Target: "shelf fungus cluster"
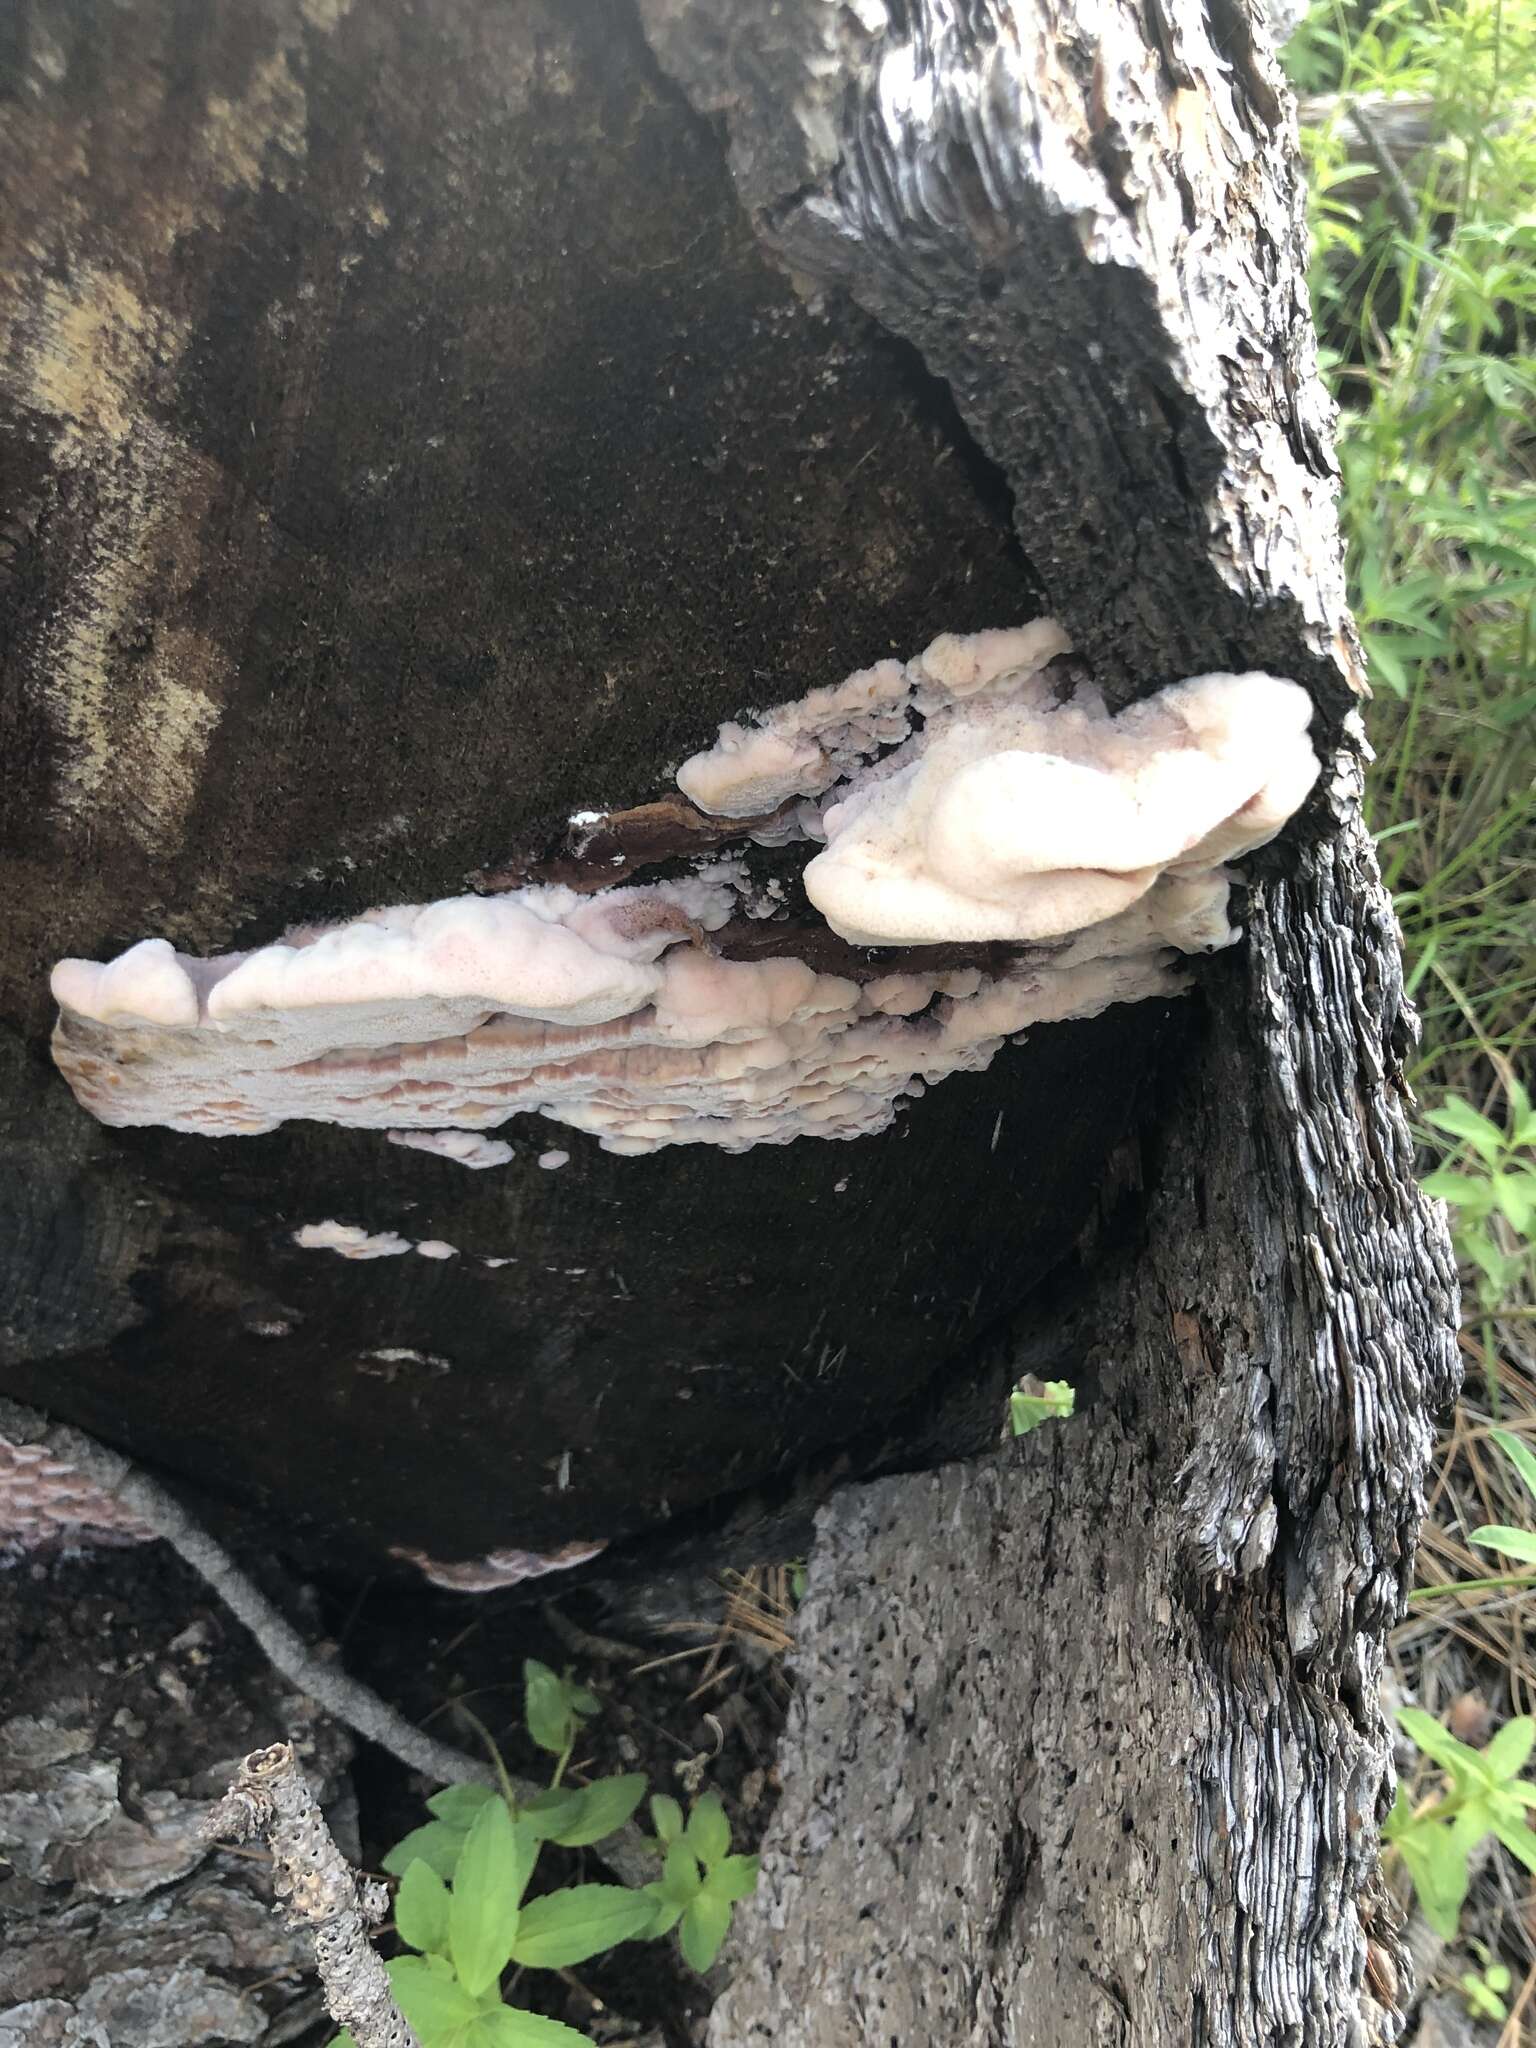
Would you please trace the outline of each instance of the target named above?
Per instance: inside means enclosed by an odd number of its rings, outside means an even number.
[[[885,1128],[903,1102],[952,1072],[984,1068],[1017,1033],[1185,987],[1183,956],[1231,944],[1226,863],[1275,836],[1319,773],[1307,733],[1311,704],[1297,684],[1258,674],[1195,677],[1111,716],[1091,685],[1053,665],[1067,643],[1052,621],[940,639],[909,663],[887,661],[721,733],[678,772],[680,791],[707,818],[739,822],[739,841],[816,847],[801,879],[812,909],[843,942],[844,973],[799,957],[806,924],[783,919],[784,883],[754,884],[742,859],[714,852],[683,876],[580,892],[562,882],[374,911],[339,926],[298,930],[256,951],[198,960],[148,938],[106,965],[67,959],[54,970],[56,1060],[82,1103],[101,1120],[224,1136],[268,1131],[295,1117],[373,1128],[476,1167],[504,1161],[511,1148],[483,1135],[529,1110],[595,1136],[611,1153],[703,1142],[736,1151],[806,1136],[847,1139]],[[723,934],[750,917],[784,949],[727,958]]]

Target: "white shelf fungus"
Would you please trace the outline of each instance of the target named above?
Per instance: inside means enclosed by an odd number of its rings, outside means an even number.
[[[1197,677],[1112,717],[1090,685],[1063,703],[1046,666],[1067,644],[1051,620],[1014,630],[940,638],[911,663],[887,661],[721,736],[680,770],[679,783],[699,807],[743,820],[783,811],[760,837],[826,839],[805,873],[809,898],[843,938],[868,946],[1007,941],[1026,948],[1004,973],[896,971],[862,985],[788,957],[733,962],[709,952],[706,937],[748,906],[740,864],[720,860],[690,879],[581,894],[553,887],[389,909],[248,953],[200,962],[148,939],[107,965],[65,960],[52,977],[61,1012],[54,1055],[82,1103],[104,1121],[227,1135],[267,1131],[295,1116],[371,1128],[476,1167],[502,1162],[512,1148],[481,1134],[521,1112],[539,1112],[625,1154],[701,1142],[736,1151],[804,1136],[850,1138],[886,1127],[903,1101],[954,1071],[983,1069],[1011,1035],[1187,985],[1177,956],[1232,943],[1223,862],[1275,836],[1319,772],[1306,735],[1310,702],[1297,685],[1262,675]],[[358,1259],[392,1255],[408,1243],[328,1222],[296,1235]]]

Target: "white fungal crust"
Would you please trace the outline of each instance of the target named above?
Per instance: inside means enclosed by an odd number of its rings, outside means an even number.
[[[619,1154],[701,1142],[736,1151],[804,1136],[851,1138],[885,1128],[903,1101],[951,1072],[983,1068],[1020,1031],[1186,987],[1178,955],[1231,944],[1224,861],[1272,838],[1303,799],[1319,769],[1305,734],[1311,705],[1297,685],[1258,674],[1193,678],[1112,718],[1089,684],[1064,701],[1045,667],[1067,644],[1051,620],[1019,629],[939,638],[909,664],[887,661],[722,735],[678,776],[696,803],[749,820],[777,810],[769,836],[826,838],[804,875],[809,898],[842,937],[867,946],[1006,941],[1028,948],[1003,973],[896,971],[862,986],[789,957],[740,962],[714,956],[706,937],[750,904],[740,863],[719,860],[689,879],[582,894],[550,887],[380,911],[248,953],[200,962],[147,940],[107,965],[66,960],[53,973],[61,1010],[54,1055],[82,1103],[102,1120],[227,1136],[267,1131],[295,1116],[370,1128],[477,1168],[510,1160],[511,1147],[482,1133],[530,1110],[590,1134]],[[362,1259],[401,1254],[410,1241],[328,1221],[296,1232],[297,1241]],[[453,1255],[431,1239],[415,1248],[426,1258]]]

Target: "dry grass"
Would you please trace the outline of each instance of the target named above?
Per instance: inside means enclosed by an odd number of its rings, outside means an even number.
[[[636,1667],[636,1674],[697,1657],[706,1659],[698,1682],[688,1697],[690,1704],[721,1693],[732,1680],[741,1677],[744,1662],[755,1670],[766,1670],[780,1699],[787,1698],[788,1684],[781,1666],[785,1653],[793,1647],[793,1567],[787,1564],[756,1565],[744,1573],[730,1570],[721,1575],[724,1608],[716,1623],[684,1621],[668,1625],[674,1633],[707,1634],[705,1640]]]

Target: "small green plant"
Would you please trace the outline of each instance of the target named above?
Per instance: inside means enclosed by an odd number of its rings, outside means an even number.
[[[1466,1972],[1459,1978],[1459,1986],[1468,2011],[1472,2016],[1502,2022],[1508,2018],[1509,2011],[1505,1996],[1512,1984],[1512,1973],[1508,1966],[1500,1962],[1491,1961],[1485,1944],[1474,1942],[1473,1947],[1483,1965],[1479,1970]]]
[[[1415,1811],[1401,1789],[1383,1832],[1387,1842],[1400,1853],[1428,1922],[1445,1939],[1454,1939],[1470,1882],[1472,1853],[1491,1832],[1529,1870],[1536,1873],[1536,1835],[1523,1817],[1536,1803],[1536,1786],[1519,1776],[1536,1741],[1536,1721],[1524,1716],[1509,1720],[1481,1751],[1462,1743],[1429,1714],[1412,1706],[1398,1709],[1397,1720],[1417,1748],[1443,1769],[1451,1785],[1446,1795]]]
[[[505,2002],[502,1979],[506,1970],[568,1969],[629,1940],[661,1937],[676,1927],[683,1958],[696,1970],[708,1969],[727,1936],[733,1906],[756,1886],[758,1858],[730,1853],[730,1825],[718,1795],[708,1792],[693,1801],[686,1822],[677,1801],[661,1795],[650,1801],[661,1874],[649,1885],[579,1884],[527,1897],[545,1843],[576,1849],[600,1842],[631,1821],[647,1790],[643,1773],[627,1773],[575,1787],[563,1782],[583,1723],[600,1709],[596,1697],[535,1659],[524,1664],[526,1728],[535,1743],[554,1759],[548,1788],[521,1802],[497,1757],[500,1791],[477,1784],[450,1785],[426,1802],[433,1819],[406,1836],[384,1859],[385,1870],[401,1879],[395,1899],[395,1932],[411,1952],[386,1964],[395,1999],[425,2048],[588,2048],[585,2036],[563,2023]],[[345,2031],[329,2047],[355,2048]]]
[[[1504,1130],[1458,1095],[1450,1094],[1440,1108],[1427,1112],[1426,1121],[1461,1143],[1459,1164],[1433,1172],[1424,1182],[1425,1191],[1445,1199],[1454,1211],[1453,1235],[1459,1258],[1477,1269],[1479,1295],[1485,1307],[1498,1306],[1531,1255],[1536,1219],[1536,1167],[1530,1162],[1536,1141],[1536,1116],[1524,1086],[1511,1078],[1507,1086],[1510,1115]],[[1503,1251],[1492,1232],[1493,1216],[1501,1215],[1519,1242],[1516,1251]]]
[[[1536,1533],[1507,1525],[1483,1525],[1472,1532],[1469,1540],[1530,1564],[1536,1564]],[[1508,1431],[1495,1429],[1491,1432],[1493,1439],[1511,1462],[1530,1495],[1536,1502],[1536,1457],[1520,1439]]]
[[[1029,1376],[1020,1381],[1009,1397],[1009,1426],[1014,1437],[1028,1434],[1048,1421],[1071,1416],[1075,1407],[1075,1389],[1066,1381],[1042,1381]]]
[[[734,1903],[751,1893],[757,1880],[758,1858],[731,1854],[729,1822],[717,1794],[707,1793],[693,1801],[686,1824],[679,1803],[668,1795],[653,1795],[649,1805],[658,1840],[666,1846],[660,1886],[646,1888],[656,1894],[656,1917],[652,1933],[664,1934],[677,1924],[682,1954],[691,1967],[702,1972],[712,1964],[727,1934]]]

